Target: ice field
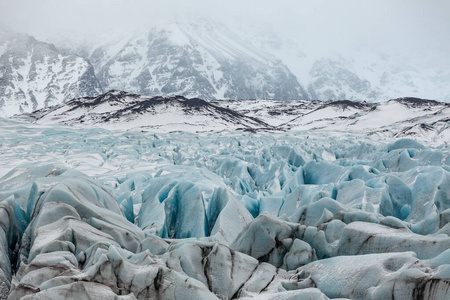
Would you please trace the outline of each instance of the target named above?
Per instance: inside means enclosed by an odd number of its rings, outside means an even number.
[[[54,125],[38,125],[4,119],[0,121],[0,299],[176,299],[450,299],[450,147],[444,143],[430,145],[408,139],[383,138],[376,135],[328,130],[250,133],[246,132],[163,133],[77,128]]]

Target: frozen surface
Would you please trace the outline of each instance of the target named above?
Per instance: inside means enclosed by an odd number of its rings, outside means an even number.
[[[231,131],[192,133],[183,132],[165,133],[78,128],[56,125],[40,125],[0,119],[0,294],[0,299],[227,299],[448,299],[450,294],[450,157],[448,145],[391,137],[339,131],[297,131],[262,133]]]

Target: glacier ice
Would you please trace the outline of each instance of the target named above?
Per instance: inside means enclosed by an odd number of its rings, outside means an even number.
[[[343,135],[340,142],[330,140],[328,134],[310,136],[308,132],[270,133],[223,132],[194,134],[184,133],[157,134],[32,125],[2,119],[0,130],[4,138],[1,142],[0,191],[0,299],[56,299],[60,298],[105,299],[384,299],[450,298],[450,157],[448,145],[432,147],[410,140],[379,140],[374,137]]]

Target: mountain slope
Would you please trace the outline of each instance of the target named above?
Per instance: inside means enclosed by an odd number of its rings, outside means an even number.
[[[245,129],[252,130],[259,128],[271,128],[266,123],[255,118],[245,116],[230,109],[214,105],[197,98],[188,99],[182,96],[166,97],[155,97],[143,96],[116,91],[111,91],[97,97],[89,98],[77,98],[57,106],[39,110],[27,116],[37,123],[46,124],[86,125],[114,129],[131,129],[148,130],[161,132],[180,131],[194,132],[199,131],[212,131]]]
[[[378,99],[381,93],[375,90],[367,79],[362,79],[356,74],[348,70],[345,64],[328,59],[320,59],[315,62],[310,70],[311,80],[310,84],[308,86],[308,90],[313,99],[327,99],[331,100],[344,99],[355,99],[374,100]]]
[[[344,99],[377,102],[381,102],[391,99],[402,97],[406,95],[421,98],[437,99],[441,101],[450,102],[450,60],[435,56],[430,53],[414,57],[407,48],[401,53],[397,53],[388,48],[381,49],[371,48],[364,48],[340,50],[322,48],[302,39],[295,35],[287,36],[288,33],[276,32],[268,28],[250,28],[249,26],[244,28],[240,27],[236,31],[244,40],[250,40],[253,45],[281,60],[297,78],[301,85],[305,87],[310,95],[310,99],[329,100],[339,100]]]
[[[410,95],[417,97],[426,97],[450,102],[450,88],[448,84],[450,77],[450,73],[445,66],[446,62],[440,63],[424,61],[420,64],[412,62],[404,57],[385,55],[374,55],[369,59],[348,59],[350,53],[343,56],[321,58],[315,61],[310,70],[310,82],[304,83],[307,87],[312,99],[325,99],[337,100],[341,99],[373,101],[378,102]]]
[[[296,78],[281,61],[255,48],[222,25],[201,20],[194,22],[174,22],[161,28],[154,28],[148,31],[144,31],[127,40],[112,44],[107,44],[96,48],[89,57],[96,67],[98,77],[105,90],[117,89],[145,95],[182,95],[188,97],[199,97],[206,100],[217,99],[281,99],[285,100],[294,99],[308,99],[308,94],[298,82]]]
[[[394,137],[398,138],[407,137],[435,144],[447,143],[450,139],[450,130],[449,126],[450,114],[450,104],[437,101],[408,97],[389,100],[388,102],[373,103],[344,100],[332,101],[273,101],[269,100],[249,101],[217,101],[213,104],[226,106],[248,116],[259,118],[269,124],[282,130],[303,131],[309,130],[313,131],[348,132],[362,132],[368,135],[377,135],[381,138]]]
[[[450,138],[450,104],[436,101],[417,98],[400,98],[378,103],[359,102],[346,100],[332,101],[309,101],[305,100],[293,101],[259,100],[221,100],[207,102],[198,98],[189,99],[182,96],[160,97],[143,96],[116,91],[111,91],[97,97],[77,98],[60,105],[39,110],[33,113],[17,116],[16,118],[42,124],[86,125],[111,129],[129,129],[161,132],[182,131],[191,132],[248,130],[252,131],[265,130],[294,131],[323,131],[347,133],[358,132],[367,135],[376,135],[382,138],[398,138],[407,137],[434,144],[446,143]]]
[[[92,96],[101,92],[100,86],[95,76],[93,68],[89,61],[79,56],[61,53],[54,45],[38,41],[29,35],[18,34],[0,30],[0,111],[3,116],[9,116],[17,113],[30,112],[39,108],[55,105],[78,96]]]

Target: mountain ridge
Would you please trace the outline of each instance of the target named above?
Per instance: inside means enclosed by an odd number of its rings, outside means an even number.
[[[145,96],[113,90],[96,97],[75,98],[63,104],[38,110],[29,114],[15,116],[16,118],[44,124],[90,125],[116,129],[160,129],[170,131],[213,131],[229,129],[236,130],[249,130],[253,131],[259,128],[271,129],[271,126],[263,121],[253,117],[244,115],[228,108],[215,105],[198,98],[186,98],[182,96]]]
[[[368,135],[376,134],[382,137],[408,137],[432,143],[445,142],[450,136],[450,128],[447,123],[450,118],[450,103],[411,97],[405,97],[377,103],[346,100],[311,101],[307,100],[288,101],[266,100],[217,100],[209,102],[198,98],[187,98],[183,96],[146,96],[113,90],[96,97],[75,98],[63,104],[38,110],[32,113],[14,116],[18,119],[41,124],[63,124],[73,126],[92,126],[117,130],[141,130],[155,132],[185,131],[190,132],[223,131],[243,130],[256,132],[261,131],[309,131],[322,130],[340,132],[364,132]]]

